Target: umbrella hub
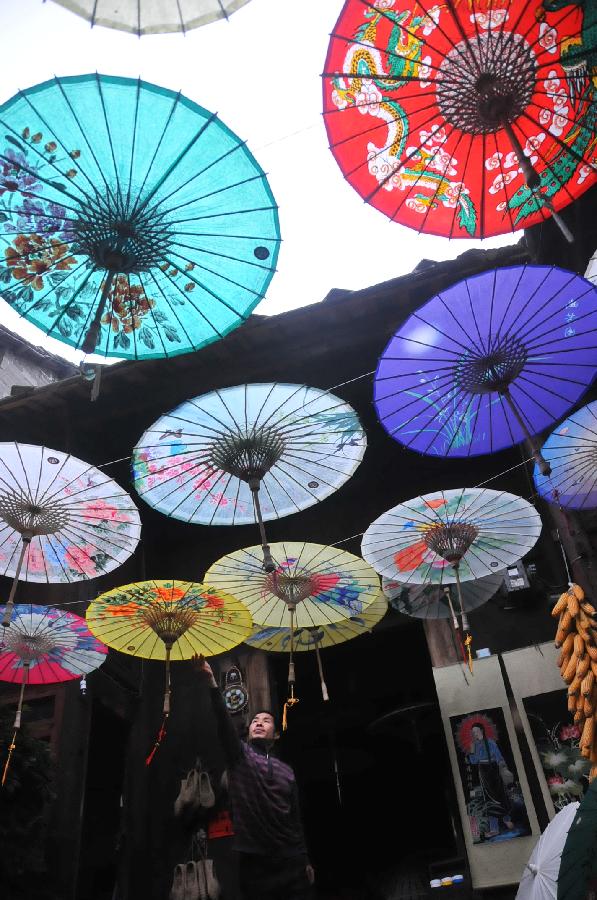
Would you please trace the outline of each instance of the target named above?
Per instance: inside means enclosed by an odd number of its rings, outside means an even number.
[[[479,533],[478,528],[474,525],[462,522],[444,525],[431,526],[424,534],[423,539],[429,548],[447,561],[453,564],[459,563]]]
[[[248,483],[260,481],[264,476],[281,458],[285,450],[285,442],[281,433],[273,428],[262,428],[258,430],[250,430],[246,432],[230,433],[220,436],[212,445],[209,451],[209,461],[216,467]]]
[[[316,587],[312,577],[303,575],[289,575],[273,572],[266,577],[266,586],[268,590],[292,608],[302,601],[316,593]]]
[[[0,517],[11,527],[30,540],[34,535],[54,534],[69,523],[69,516],[66,510],[57,504],[51,505],[35,504],[30,498],[14,494],[0,494]]]
[[[437,97],[440,110],[450,124],[467,133],[478,134],[495,132],[517,119],[524,111],[531,101],[535,86],[535,55],[527,42],[521,35],[513,33],[507,34],[496,28],[461,43],[452,49],[445,58],[437,79]]]
[[[457,385],[463,391],[474,394],[486,394],[495,392],[504,393],[512,382],[520,375],[527,361],[527,352],[523,344],[514,338],[506,338],[488,352],[478,352],[468,351],[460,357],[456,365],[454,377]]]
[[[25,632],[21,632],[12,627],[5,630],[3,637],[4,644],[6,649],[17,656],[26,664],[47,655],[61,643],[49,629],[32,635]]]
[[[165,221],[164,214],[155,207],[148,206],[130,210],[124,208],[118,199],[109,196],[93,202],[89,201],[81,209],[74,225],[74,243],[79,247],[81,252],[89,257],[97,268],[117,273],[129,274],[147,271],[158,266],[164,266],[164,257],[169,251],[172,240],[172,233]]]
[[[142,611],[141,617],[166,645],[171,648],[176,641],[195,624],[199,617],[199,612],[186,608],[177,609],[165,608],[157,604]]]

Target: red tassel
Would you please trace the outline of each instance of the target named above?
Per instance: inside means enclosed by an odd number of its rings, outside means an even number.
[[[166,728],[167,716],[164,716],[163,720],[158,733],[157,738],[151,751],[145,761],[146,767],[150,766],[157,751],[166,735]]]

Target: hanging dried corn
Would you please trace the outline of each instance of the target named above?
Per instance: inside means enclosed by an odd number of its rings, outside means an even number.
[[[552,611],[552,615],[560,618],[556,635],[556,646],[560,648],[558,663],[562,676],[568,687],[568,709],[581,729],[580,747],[581,755],[591,763],[590,780],[597,778],[597,625],[594,606],[586,600],[583,589],[578,585],[571,583],[567,591],[562,594]]]

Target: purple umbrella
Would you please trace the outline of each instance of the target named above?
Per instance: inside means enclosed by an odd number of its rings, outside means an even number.
[[[548,266],[519,266],[489,271],[461,282],[438,294],[411,315],[389,342],[379,362],[375,380],[375,403],[380,422],[392,437],[408,447],[424,454],[465,457],[494,452],[527,439],[531,442],[533,455],[544,474],[549,474],[549,467],[530,437],[560,418],[579,398],[592,381],[596,370],[597,328],[597,288],[575,273]]]

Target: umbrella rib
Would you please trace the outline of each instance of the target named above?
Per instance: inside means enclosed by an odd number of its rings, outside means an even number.
[[[116,189],[118,197],[118,208],[124,210],[123,198],[117,162],[111,133],[109,123],[101,79],[96,71],[95,79],[104,121],[108,143],[110,150],[116,183]]]
[[[244,314],[237,310],[209,288],[206,284],[199,281],[189,273],[185,273],[187,277],[201,288],[205,293],[218,302],[236,317],[240,318],[243,322],[247,319],[249,314]],[[221,340],[224,336],[207,317],[202,311],[198,305],[196,305],[190,297],[189,293],[184,291],[177,283],[169,277],[170,283],[185,299],[201,317],[217,336]],[[160,258],[173,269],[178,270],[173,261],[165,256]]]
[[[207,118],[196,133],[178,153],[163,175],[159,177],[155,184],[149,191],[142,201],[137,200],[132,212],[133,217],[138,214],[144,209],[165,183],[172,173],[213,122],[217,120],[217,115],[212,113]],[[163,132],[160,138],[160,145],[171,122],[171,115],[168,119]],[[175,106],[178,102],[181,95],[178,94],[175,101]]]
[[[428,174],[428,170],[438,154],[443,148],[457,130],[453,125],[444,141],[434,149],[430,159],[426,163],[425,167],[406,191],[392,214],[391,221],[394,221],[396,215],[400,210],[418,184],[421,179]],[[428,203],[419,231],[424,231],[425,225],[439,193],[444,183],[445,170],[440,175],[434,192]],[[464,136],[464,132],[459,132],[454,148],[454,151],[450,153],[450,160],[455,157],[456,152]],[[449,162],[446,168],[450,166]]]
[[[251,294],[255,297],[260,298],[261,293],[219,272],[213,270],[201,263],[196,259],[194,262],[179,252],[173,250],[173,255],[187,263],[193,262],[195,268],[215,276]],[[237,260],[233,257],[214,253],[210,255],[222,257],[220,258],[238,262],[250,266],[254,266],[265,271],[271,271],[271,267],[254,264],[249,260]],[[201,282],[193,275],[191,275],[190,270],[185,272],[185,276],[191,281],[205,289],[205,285]],[[228,306],[230,310],[238,314],[234,307]],[[203,252],[198,248],[194,248],[199,252]],[[178,244],[180,248],[186,245]]]
[[[161,204],[171,199],[177,193],[181,190],[187,187],[217,165],[239,150],[245,149],[246,145],[245,141],[240,141],[202,169],[196,172],[185,181],[181,183],[173,190],[160,199]],[[263,171],[258,173],[236,184],[227,185],[202,196],[196,196],[177,205],[173,205],[169,207],[169,212],[174,212],[180,209],[195,203],[199,203],[204,200],[219,193],[265,177]]]
[[[195,350],[199,349],[189,334],[182,321],[179,317],[174,305],[151,269],[149,275],[159,291],[164,301],[175,318],[178,324],[190,345]],[[156,331],[159,336],[165,355],[168,356],[162,337],[162,331],[155,319],[155,315],[152,308],[151,313],[154,320]],[[141,282],[141,276],[139,273],[139,279]]]

